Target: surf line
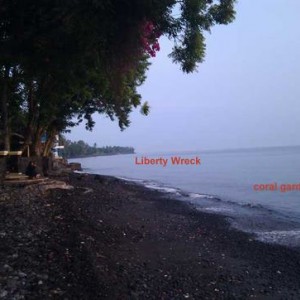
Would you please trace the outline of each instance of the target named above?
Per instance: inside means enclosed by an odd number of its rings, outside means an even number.
[[[168,158],[159,157],[155,158],[149,158],[145,156],[141,156],[143,157],[135,157],[135,164],[138,165],[159,165],[165,167],[169,164],[169,160]],[[178,156],[171,156],[170,161],[172,165],[200,165],[201,161],[199,157],[197,156],[190,158]]]

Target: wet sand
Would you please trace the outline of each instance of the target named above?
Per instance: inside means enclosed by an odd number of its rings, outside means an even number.
[[[250,235],[231,229],[225,219],[221,216],[199,212],[190,205],[170,198],[165,194],[147,189],[141,186],[111,177],[95,175],[72,174],[68,180],[75,190],[55,190],[45,197],[24,194],[19,191],[11,192],[9,197],[0,200],[0,299],[300,299],[300,251],[276,245],[269,245],[256,241]]]

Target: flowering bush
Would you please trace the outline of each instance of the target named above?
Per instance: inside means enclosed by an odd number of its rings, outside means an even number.
[[[156,52],[160,50],[160,46],[158,40],[161,35],[161,33],[155,26],[152,21],[144,21],[141,27],[141,40],[142,46],[145,52],[149,54],[152,58],[156,56]]]

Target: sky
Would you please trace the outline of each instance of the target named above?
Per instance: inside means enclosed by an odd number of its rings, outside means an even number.
[[[236,21],[226,26],[215,26],[210,34],[206,35],[207,50],[204,63],[200,64],[196,73],[184,74],[178,65],[174,64],[168,56],[172,48],[172,43],[164,38],[160,39],[161,50],[152,61],[145,83],[138,89],[144,101],[149,101],[151,113],[147,116],[140,115],[139,108],[131,113],[131,126],[121,133],[117,123],[102,115],[95,115],[96,124],[92,132],[86,131],[83,124],[71,129],[71,133],[66,135],[71,141],[82,140],[92,145],[96,142],[98,147],[109,145],[128,146],[134,147],[137,153],[193,151],[278,146],[300,145],[300,14],[300,0],[239,0],[236,6]]]

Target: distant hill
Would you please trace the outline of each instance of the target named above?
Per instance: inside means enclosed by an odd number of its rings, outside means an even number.
[[[134,152],[134,148],[132,147],[110,146],[101,147],[97,147],[96,143],[92,146],[88,145],[88,144],[81,140],[77,141],[72,141],[63,139],[62,143],[64,146],[64,157],[69,158],[87,157],[92,156],[110,155],[125,154],[133,154]]]

